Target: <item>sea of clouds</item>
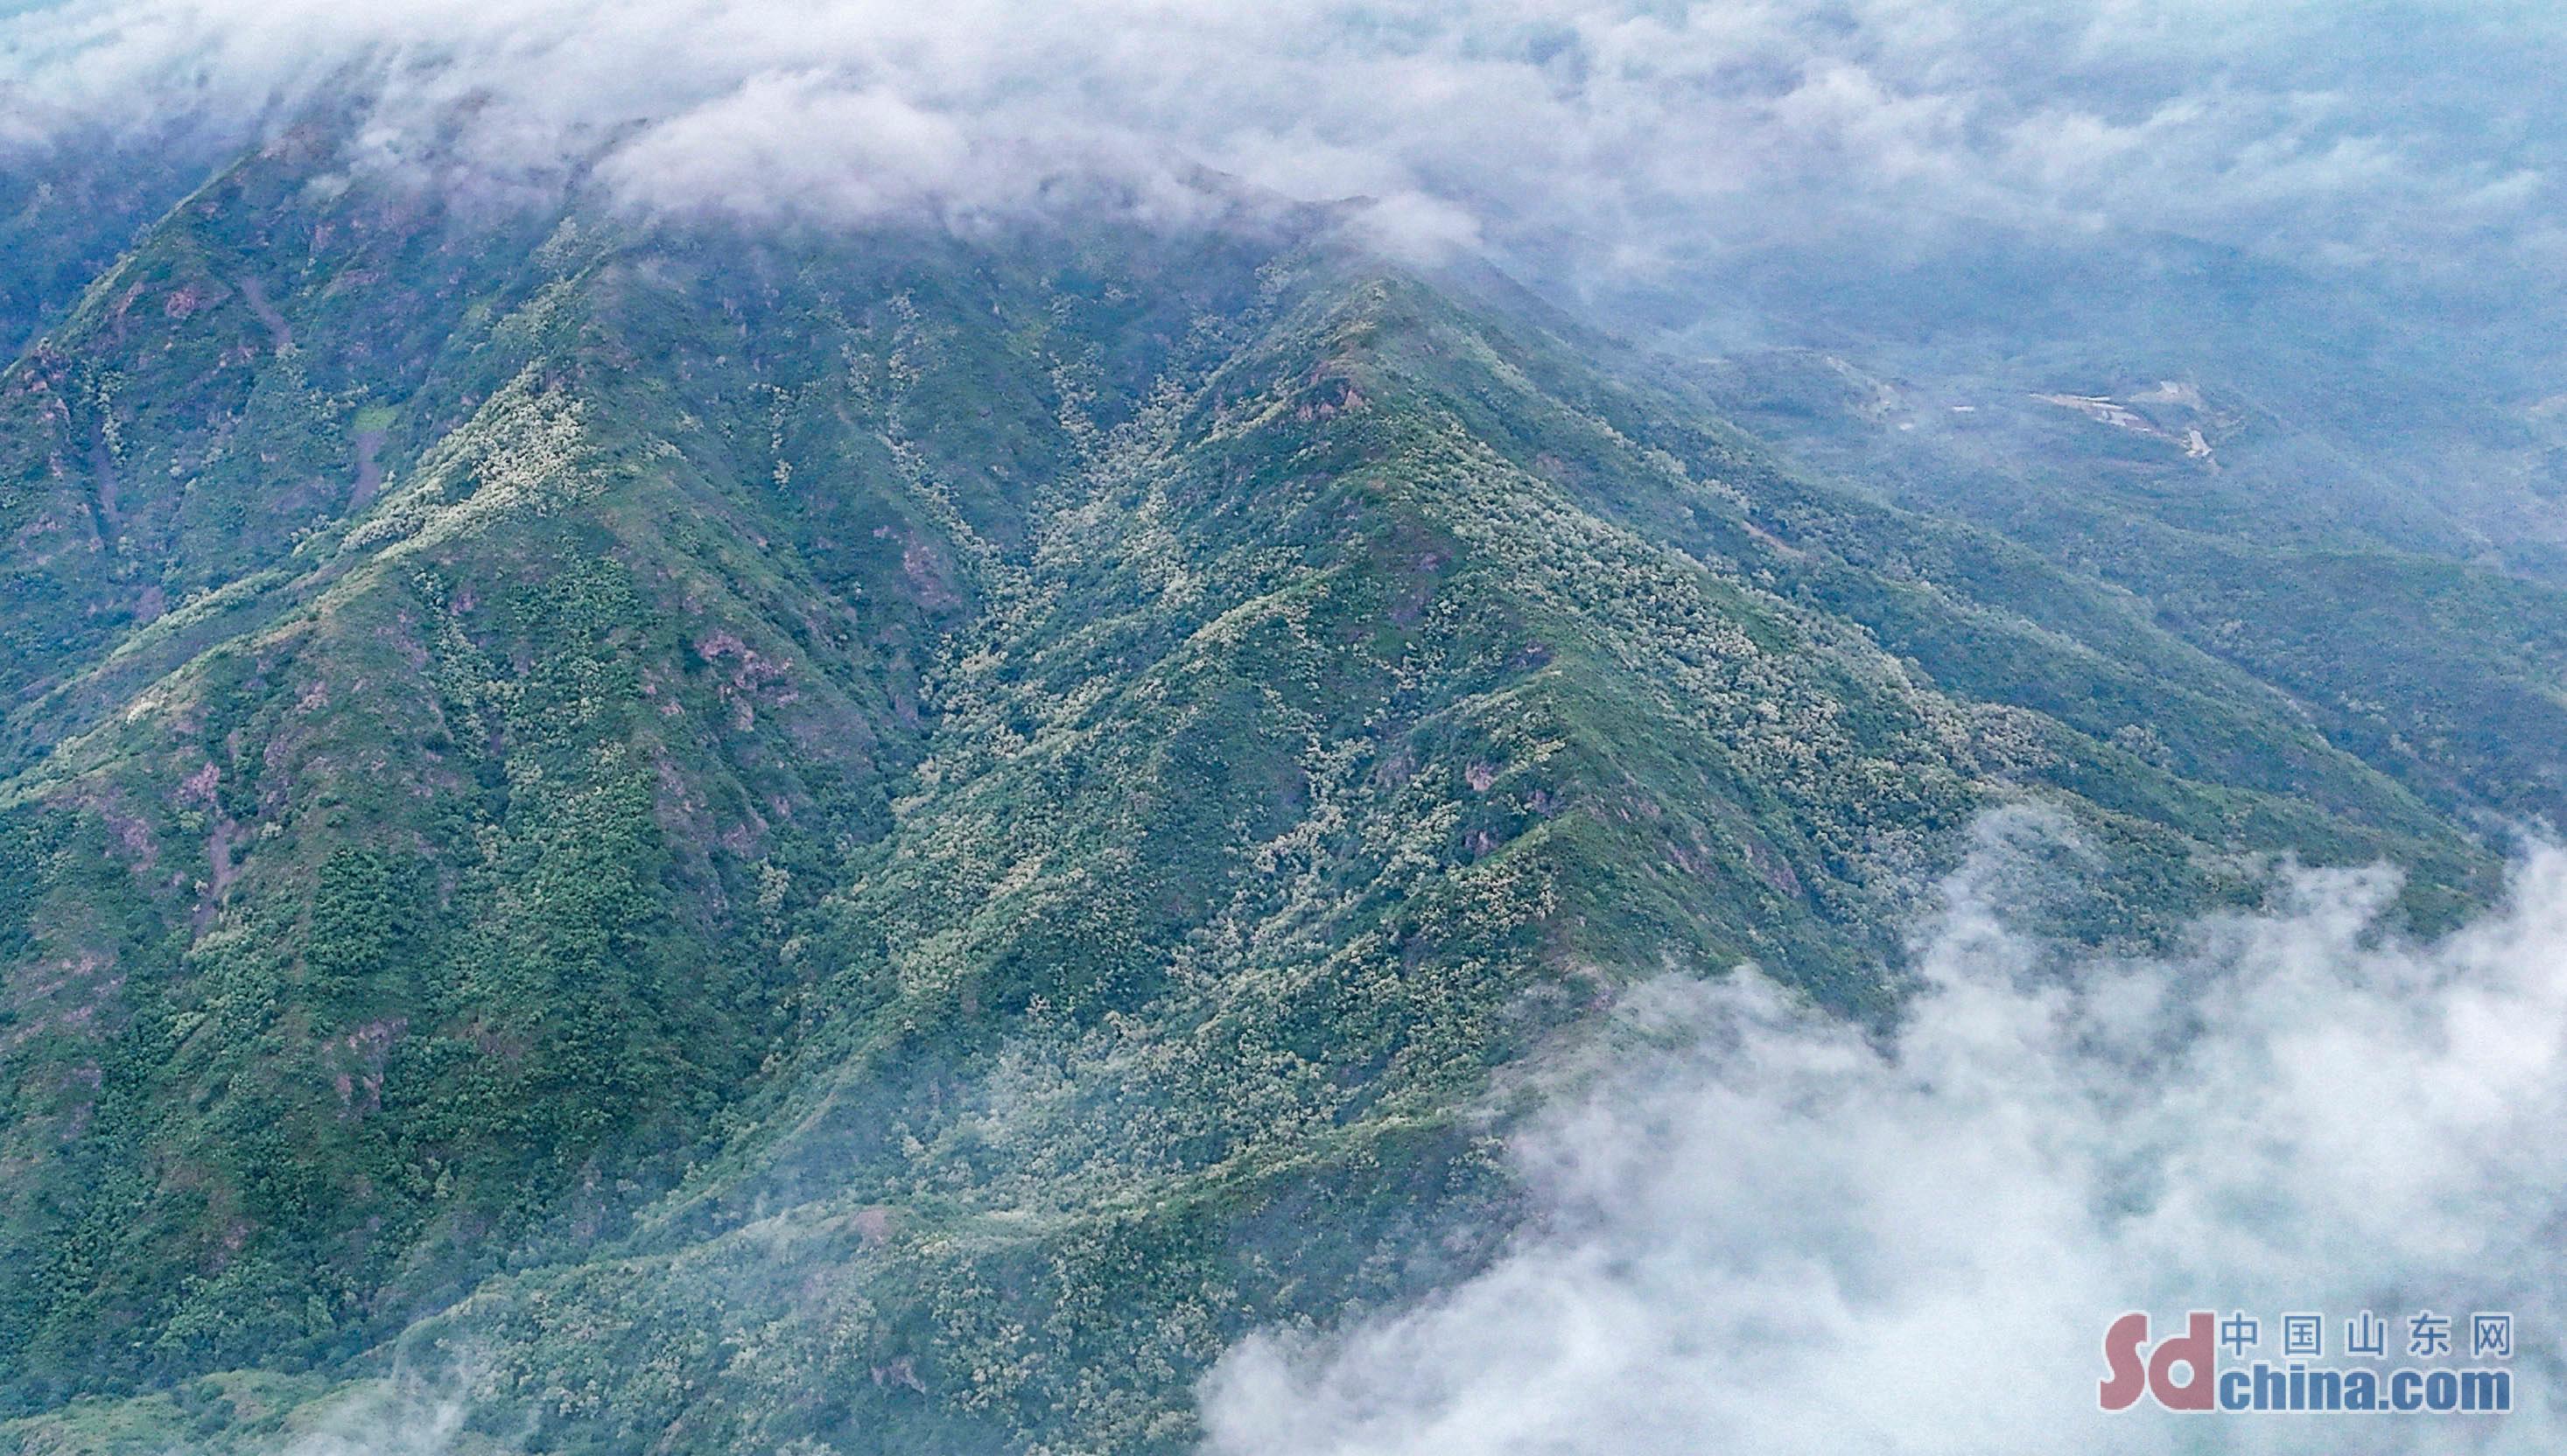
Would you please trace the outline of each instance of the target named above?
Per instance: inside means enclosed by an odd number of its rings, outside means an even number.
[[[2011,225],[2066,239],[2167,231],[2315,262],[2396,259],[2421,268],[2529,270],[2554,279],[2567,264],[2559,172],[2567,126],[2549,81],[2567,58],[2567,11],[2537,3],[2237,4],[2227,0],[1765,0],[1689,5],[1622,0],[1324,0],[1317,4],[844,0],[41,0],[0,17],[0,148],[187,116],[209,126],[271,126],[319,96],[357,89],[371,99],[357,161],[463,152],[501,178],[596,175],[636,202],[858,220],[926,216],[952,221],[1109,203],[1145,220],[1182,223],[1207,211],[1203,167],[1290,199],[1366,198],[1380,240],[1422,254],[1481,248],[1524,270],[1583,280],[1657,276],[1737,251],[1791,246],[1912,248],[1953,226]]]
[[[2387,926],[2396,878],[2384,870],[2286,873],[2271,908],[2201,922],[2179,954],[2146,960],[2082,959],[2020,927],[2065,831],[2045,814],[1992,816],[1917,949],[1926,989],[1894,1034],[1878,1042],[1797,1006],[1761,976],[1658,984],[1623,1008],[1627,1033],[1517,1146],[1540,1216],[1493,1268],[1435,1300],[1337,1332],[1275,1331],[1233,1350],[1203,1387],[1211,1456],[1656,1456],[1712,1451],[1936,1453],[2558,1451],[2567,1432],[2567,1302],[2560,1299],[2567,1149],[2567,852],[2541,847],[2521,859],[2507,905],[2443,939],[2415,940]],[[2278,1361],[2280,1313],[2327,1313],[2327,1352],[2342,1364],[2342,1320],[2366,1309],[2400,1320],[2390,1366],[2404,1359],[2407,1314],[2514,1313],[2516,1413],[2488,1418],[2100,1412],[2103,1330],[2123,1310],[2149,1310],[2166,1333],[2194,1309],[2259,1316],[2261,1357]]]

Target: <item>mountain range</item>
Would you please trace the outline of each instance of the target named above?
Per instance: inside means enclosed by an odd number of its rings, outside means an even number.
[[[380,1426],[383,1450],[1187,1452],[1200,1376],[1250,1332],[1323,1332],[1484,1267],[1528,1214],[1502,1148],[1534,1081],[1637,984],[1754,966],[1831,1014],[1876,1029],[1902,1015],[1908,928],[1982,813],[2035,803],[2073,823],[2090,857],[2049,931],[2106,951],[2158,947],[2207,909],[2256,904],[2276,863],[2402,866],[2407,922],[2431,931],[2496,896],[2510,837],[2567,809],[2567,595],[2538,552],[2331,518],[2238,484],[2277,416],[2217,383],[2088,375],[2002,396],[1812,350],[1695,358],[1624,343],[1482,268],[1385,259],[1319,209],[1249,202],[1200,225],[764,226],[345,168],[325,121],[226,158],[70,158],[8,195],[0,504],[0,1451],[261,1451]]]

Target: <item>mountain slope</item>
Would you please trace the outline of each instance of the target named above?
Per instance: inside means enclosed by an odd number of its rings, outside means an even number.
[[[341,1381],[460,1361],[471,1431],[560,1450],[1182,1449],[1195,1374],[1251,1327],[1327,1322],[1467,1270],[1505,1229],[1513,1195],[1491,1150],[1508,1080],[1635,980],[1755,961],[1850,1017],[1894,1016],[1904,917],[1980,808],[2038,797],[2088,828],[2102,888],[2064,930],[2139,941],[2258,884],[2248,853],[2407,863],[2428,919],[2490,889],[2491,858],[2452,815],[2341,745],[2290,698],[2027,548],[1792,476],[1681,391],[1608,366],[1566,325],[1368,261],[1293,218],[1198,236],[767,237],[591,211],[452,217],[399,187],[311,188],[298,143],[244,160],[167,217],[7,375],[12,630],[0,1080],[0,1386],[31,1449],[262,1442],[366,1393]]]
[[[1863,481],[1890,499],[1997,530],[2066,571],[2111,583],[2169,633],[2287,694],[2309,723],[2445,813],[2555,826],[2567,813],[2554,743],[2567,728],[2567,595],[2538,560],[2541,522],[2516,512],[2521,535],[2498,546],[2433,518],[2434,492],[2402,483],[2395,469],[2353,491],[2320,470],[2287,468],[2310,449],[2345,469],[2365,462],[2247,396],[2169,381],[2066,372],[2076,391],[2107,390],[2165,417],[2146,437],[1975,379],[1880,380],[1837,359],[1782,355],[1708,371],[1706,393],[1804,460]],[[2474,488],[2503,473],[2451,441],[2503,439],[2507,431],[2473,420],[2379,443],[2382,455],[2447,453],[2448,489]],[[2245,460],[2188,457],[2174,437],[2188,419],[2228,433],[2220,448]],[[2332,408],[2373,417],[2367,433],[2398,436],[2398,412],[2359,392]],[[2314,393],[2360,370],[2333,357],[2294,357]]]

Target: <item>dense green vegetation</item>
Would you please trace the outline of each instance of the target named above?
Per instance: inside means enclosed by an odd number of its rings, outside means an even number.
[[[2547,690],[2489,699],[2471,663],[2550,683],[2560,641],[2539,619],[2462,657],[2419,642],[2357,706],[2344,639],[2370,629],[2302,584],[2472,631],[2516,589],[2453,566],[2234,555],[2146,598],[2133,562],[2193,560],[2137,534],[2113,562],[1809,479],[1718,420],[1698,395],[1530,310],[1383,267],[1300,223],[1232,235],[759,237],[564,207],[457,216],[403,186],[311,187],[311,137],[237,162],[168,213],[1,377],[0,956],[0,1451],[258,1449],[329,1422],[462,1423],[458,1440],[563,1451],[1185,1450],[1195,1376],[1253,1327],[1325,1324],[1468,1270],[1507,1226],[1503,1079],[1636,981],[1756,962],[1849,1017],[1895,1016],[1901,929],[1975,812],[2026,798],[2059,805],[2101,849],[2095,884],[2059,928],[2096,942],[2144,941],[2261,885],[2256,855],[2408,865],[2412,911],[2441,918],[2493,887],[2475,813],[2536,810],[2557,782]]]

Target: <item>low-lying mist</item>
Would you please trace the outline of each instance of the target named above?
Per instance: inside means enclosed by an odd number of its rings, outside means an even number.
[[[1513,1143],[1535,1213],[1494,1265],[1442,1296],[1334,1330],[1271,1329],[1236,1344],[1200,1385],[1204,1456],[1591,1456],[1810,1451],[2051,1456],[2058,1452],[2551,1452],[2565,1433],[2558,1232],[2567,1168],[2555,1131],[2567,1106],[2567,848],[2527,848],[2504,903],[2447,936],[2423,941],[2396,928],[2394,871],[2279,869],[2264,909],[2202,919],[2172,955],[2123,959],[2078,951],[2025,928],[2077,890],[2086,846],[2055,814],[2021,807],[1987,815],[1914,948],[1919,991],[1897,1030],[1876,1038],[1807,1008],[1751,967],[1714,981],[1662,978],[1624,997],[1595,1040],[1537,1074],[1545,1099]],[[2124,1310],[2148,1310],[2166,1334],[2193,1309],[2255,1316],[2258,1342],[2226,1367],[2280,1358],[2282,1313],[2325,1315],[2325,1365],[2468,1366],[2469,1314],[2514,1315],[2513,1412],[2503,1416],[2102,1413],[2103,1331]],[[279,1450],[279,1456],[420,1456],[514,1447],[473,1429],[474,1373],[451,1359],[358,1388]],[[2406,1316],[2427,1310],[2455,1321],[2451,1355],[2410,1358]],[[2367,1310],[2392,1325],[2386,1360],[2348,1357],[2343,1322]]]
[[[1883,1044],[1795,1007],[1761,975],[1650,985],[1619,1008],[1620,1032],[1516,1149],[1542,1213],[1495,1266],[1434,1302],[1329,1333],[1274,1332],[1233,1349],[1202,1389],[1209,1452],[1224,1456],[1759,1452],[2555,1451],[2561,1438],[2558,1227],[2567,1163],[2556,1133],[2567,1098],[2567,852],[2539,847],[2520,860],[2509,903],[2444,939],[2420,943],[2384,923],[2397,881],[2388,870],[2285,872],[2268,909],[2199,923],[2180,954],[2145,960],[2077,958],[2022,928],[2027,908],[2055,892],[2060,824],[2012,810],[1987,819],[1915,956],[1926,990]],[[2346,1365],[2342,1321],[2367,1309],[2395,1323],[2386,1367],[2408,1363],[2406,1315],[2478,1311],[2515,1314],[2515,1413],[2503,1417],[2100,1413],[2101,1336],[2121,1311],[2149,1310],[2166,1333],[2194,1309],[2256,1315],[2261,1343],[2237,1363],[2279,1358],[2281,1313],[2325,1314],[2327,1362]]]

